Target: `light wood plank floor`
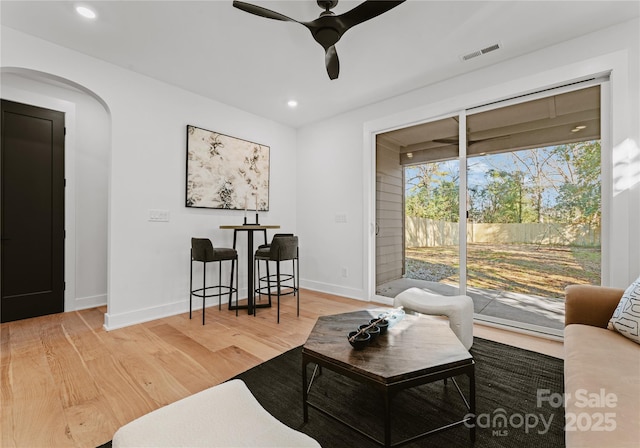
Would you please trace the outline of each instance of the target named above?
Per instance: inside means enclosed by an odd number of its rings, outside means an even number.
[[[0,387],[1,447],[95,447],[108,441],[119,427],[136,418],[162,406],[222,382],[250,368],[304,343],[318,316],[375,307],[377,305],[316,292],[302,290],[301,316],[296,318],[294,301],[286,298],[282,301],[281,324],[276,324],[275,309],[260,309],[257,318],[241,313],[236,319],[235,312],[208,308],[206,326],[201,326],[201,311],[196,312],[191,321],[187,313],[108,332],[102,328],[106,307],[59,314],[9,323],[1,324],[1,370]],[[561,357],[562,343],[549,341],[488,328],[476,327],[483,337]]]

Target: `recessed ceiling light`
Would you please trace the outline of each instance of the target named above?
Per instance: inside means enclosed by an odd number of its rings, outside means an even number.
[[[82,16],[89,19],[95,19],[97,16],[95,12],[91,9],[85,6],[77,6],[76,8],[76,12]]]
[[[297,107],[298,103],[297,101],[293,100],[289,100],[287,104],[290,108],[294,108]]]

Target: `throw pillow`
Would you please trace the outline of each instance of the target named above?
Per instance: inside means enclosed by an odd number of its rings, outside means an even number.
[[[624,336],[640,344],[640,277],[634,281],[625,291],[609,322],[608,327],[610,329],[616,330]]]

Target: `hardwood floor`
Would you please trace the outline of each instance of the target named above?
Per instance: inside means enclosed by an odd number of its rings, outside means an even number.
[[[378,305],[315,292],[302,290],[300,318],[296,317],[294,300],[283,299],[280,325],[276,324],[275,309],[260,309],[257,318],[241,313],[237,318],[233,312],[215,307],[207,309],[207,324],[202,327],[200,310],[191,321],[187,313],[108,332],[103,329],[105,307],[35,318],[1,325],[1,371],[0,386],[2,447],[95,447],[108,441],[119,427],[136,418],[162,406],[222,382],[250,368],[304,343],[318,316],[371,308]],[[506,342],[499,332],[485,327],[478,336],[492,339],[492,334],[497,335],[496,340],[530,349],[561,354],[562,342],[542,342],[531,336],[512,337]]]

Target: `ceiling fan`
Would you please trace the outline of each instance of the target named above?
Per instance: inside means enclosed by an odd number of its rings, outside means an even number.
[[[470,135],[470,131],[467,127],[466,135],[466,139],[467,147],[470,147],[475,144],[487,141],[498,140],[508,138],[511,136],[507,135],[500,136],[481,139],[472,139]],[[430,141],[451,145],[459,145],[459,137],[452,137],[450,138],[444,138],[434,139]],[[457,123],[458,123],[457,117],[450,117]]]
[[[317,19],[309,22],[302,22],[263,7],[239,1],[233,0],[233,6],[246,12],[262,17],[283,21],[296,22],[309,29],[315,41],[319,43],[325,50],[325,65],[330,79],[338,79],[339,71],[339,61],[335,46],[345,32],[354,26],[371,19],[392,9],[406,0],[392,1],[385,1],[371,0],[365,1],[347,12],[336,16],[331,10],[338,4],[338,0],[317,0],[317,4],[324,10]]]
[[[497,140],[508,138],[510,137],[509,135],[480,139],[475,140],[470,138],[469,132],[467,132],[467,136],[466,140],[467,144],[467,147],[471,147],[471,146],[481,142]],[[450,138],[446,138],[438,139],[431,140],[434,142],[452,145],[459,145],[459,139],[454,137]]]

